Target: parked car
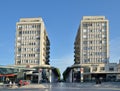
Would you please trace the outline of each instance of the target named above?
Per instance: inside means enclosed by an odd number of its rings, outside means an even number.
[[[30,84],[30,81],[28,80],[20,80],[18,84],[19,86],[28,85]]]

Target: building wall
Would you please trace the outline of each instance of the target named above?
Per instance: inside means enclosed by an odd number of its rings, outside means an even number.
[[[113,72],[117,72],[118,70],[118,68],[117,63],[110,63],[106,65],[106,71]]]
[[[71,66],[71,70],[74,70],[73,75],[72,77],[69,72],[68,74],[67,72],[66,77],[67,77],[66,80],[68,82],[70,82],[71,79],[77,79],[77,81],[81,81],[81,82],[85,80],[87,81],[94,80],[95,82],[95,79],[102,78],[107,81],[107,80],[112,81],[118,79],[120,79],[120,73],[119,71],[120,67],[117,66],[117,63],[109,63],[109,21],[104,17],[106,16],[83,16],[83,19],[82,19],[80,24],[78,28],[77,34],[75,39],[74,46],[75,51],[74,52],[74,65]],[[83,68],[83,72],[81,72],[81,68]],[[69,73],[69,77],[68,75]]]
[[[16,35],[15,52],[15,65],[23,65],[38,66],[42,65],[49,64],[49,52],[50,54],[49,50],[50,44],[46,30],[44,23],[42,19],[43,18],[21,18],[19,22],[16,23]]]
[[[66,82],[72,82],[72,70],[69,71],[71,72],[69,72],[67,77],[66,78]]]
[[[108,20],[103,16],[84,16],[82,21],[81,19],[81,23],[78,29],[78,31],[75,41],[75,64],[97,64],[108,63],[109,61],[109,29]]]

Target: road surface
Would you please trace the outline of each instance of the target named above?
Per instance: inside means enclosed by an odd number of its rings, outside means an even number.
[[[97,85],[94,83],[53,83],[51,84],[42,84],[47,88],[38,88],[28,89],[30,88],[24,89],[26,88],[12,89],[13,88],[9,89],[0,89],[0,91],[120,91],[120,83],[107,83],[97,84]]]

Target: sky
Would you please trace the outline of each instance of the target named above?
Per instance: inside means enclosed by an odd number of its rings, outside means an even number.
[[[61,73],[66,69],[66,67],[73,65],[74,61],[74,43],[78,28],[81,20],[83,16],[97,16],[102,15],[106,17],[109,21],[110,41],[110,61],[113,62],[118,62],[120,58],[120,27],[119,29],[120,23],[120,0],[0,0],[0,51],[0,65],[3,65],[14,64],[14,56],[15,40],[16,26],[16,22],[18,22],[20,18],[35,17],[42,17],[44,21],[51,45],[50,52],[50,63],[51,65],[60,69]]]

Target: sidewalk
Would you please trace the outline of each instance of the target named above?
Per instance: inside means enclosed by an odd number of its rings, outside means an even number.
[[[29,84],[31,85],[27,85],[19,87],[20,88],[46,88],[44,85],[40,84]]]
[[[0,89],[8,88],[9,89],[26,89],[39,88],[47,88],[43,85],[41,84],[34,84],[26,85],[19,87],[15,85],[10,87],[6,85],[9,85],[7,84],[3,84],[5,85],[0,85]]]

